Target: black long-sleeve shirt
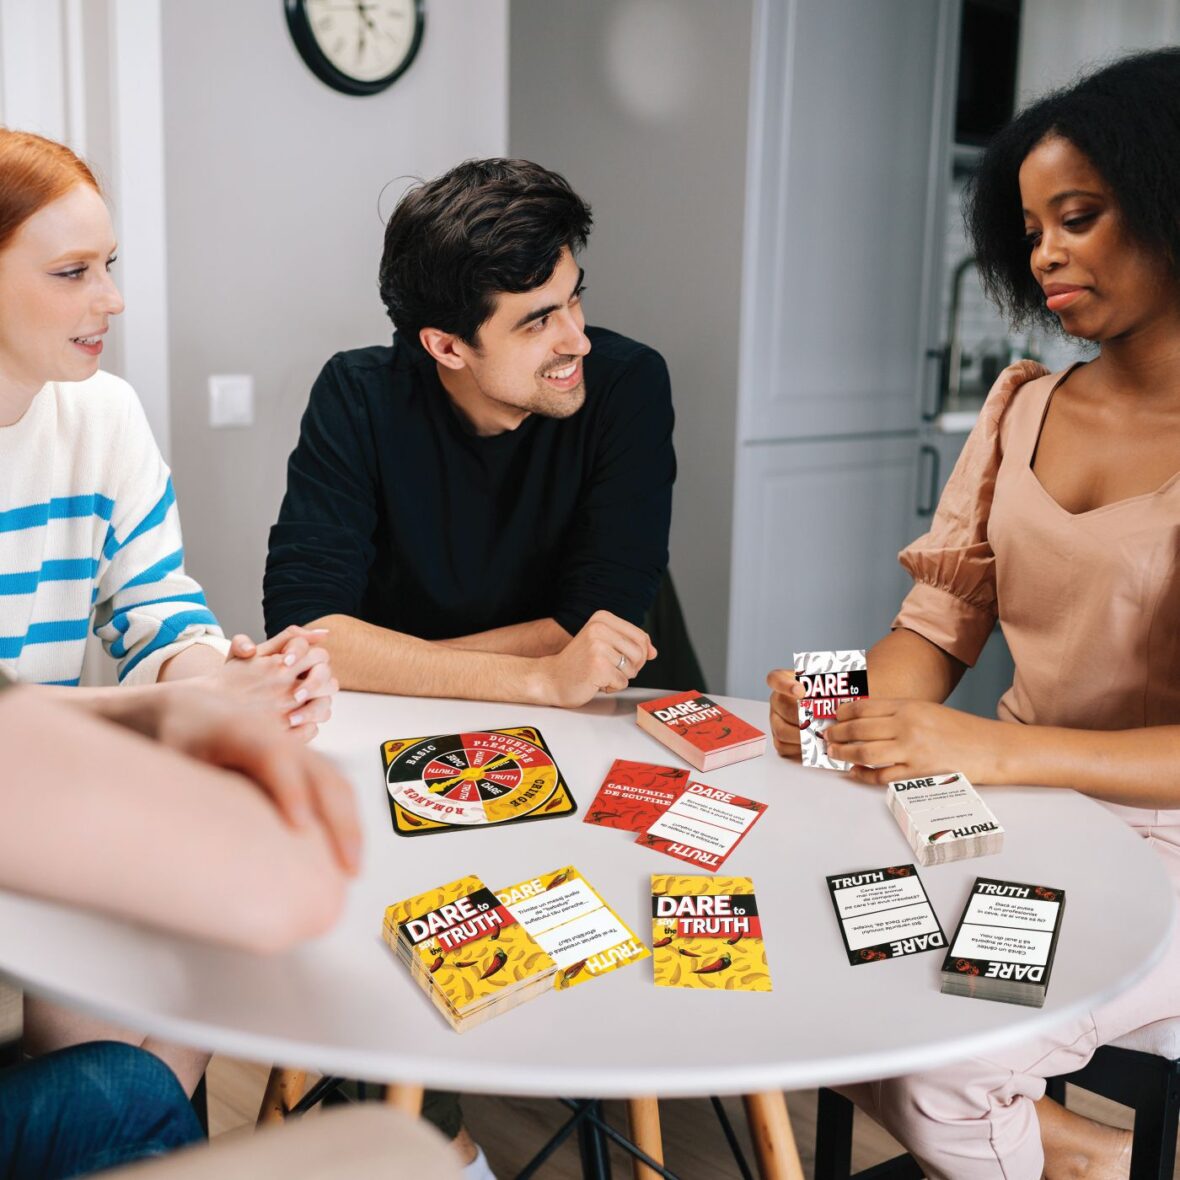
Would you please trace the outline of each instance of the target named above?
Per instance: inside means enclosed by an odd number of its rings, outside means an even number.
[[[675,466],[670,385],[665,362],[655,350],[604,329],[588,328],[592,348],[584,362],[586,400],[580,411],[562,421],[531,414],[518,428],[494,436],[478,437],[455,410],[429,357],[400,343],[339,353],[326,364],[312,389],[297,445],[289,460],[287,492],[269,539],[263,602],[267,634],[336,613],[427,639],[450,638],[551,616],[572,635],[600,608],[639,625],[650,606],[665,568]]]

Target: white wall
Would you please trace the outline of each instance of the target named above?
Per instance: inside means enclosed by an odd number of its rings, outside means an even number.
[[[673,509],[671,568],[709,688],[721,690],[726,662],[743,217],[744,213],[752,0],[511,0],[510,151],[560,171],[592,206],[596,223],[586,255],[588,320],[641,340],[661,351],[669,365],[677,419],[675,437],[679,466]]]
[[[1022,107],[1049,90],[1071,83],[1080,73],[1129,52],[1175,44],[1180,37],[1180,0],[1023,0],[1017,80],[1017,107]]]
[[[278,0],[168,0],[163,5],[163,71],[172,437],[171,458],[182,514],[189,567],[227,628],[261,635],[261,583],[267,540],[285,485],[285,469],[311,383],[323,363],[337,350],[387,341],[392,330],[376,292],[383,223],[409,175],[432,176],[467,157],[504,154],[507,144],[507,0],[441,0],[427,5],[427,28],[420,53],[406,75],[380,96],[356,99],[331,91],[306,70],[290,40]],[[256,421],[252,427],[220,431],[209,428],[206,384],[209,373],[253,373],[256,383]]]

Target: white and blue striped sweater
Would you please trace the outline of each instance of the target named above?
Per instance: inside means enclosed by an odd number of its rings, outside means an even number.
[[[133,389],[119,378],[100,372],[84,382],[46,384],[19,422],[0,429],[0,667],[26,683],[77,684],[90,627],[117,661],[120,681],[145,683],[156,680],[161,663],[196,641],[225,649],[224,639],[198,585],[184,573],[180,525],[170,476]]]

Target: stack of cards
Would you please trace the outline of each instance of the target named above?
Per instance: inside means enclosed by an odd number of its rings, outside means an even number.
[[[888,806],[904,833],[920,864],[927,866],[1000,852],[1003,844],[1004,831],[966,777],[959,772],[915,779],[889,782],[887,790]]]
[[[383,936],[453,1028],[461,1032],[552,988],[557,964],[518,921],[514,914],[475,876],[469,876],[386,908]]]
[[[383,936],[452,1026],[460,1032],[553,988],[562,989],[605,975],[621,966],[649,957],[648,950],[572,864],[493,893],[474,875],[386,908]]]
[[[841,770],[851,769],[852,764],[829,757],[820,734],[834,722],[837,710],[841,704],[868,696],[867,664],[865,650],[794,652],[794,670],[798,681],[804,689],[805,697],[798,705],[802,761],[804,766]]]
[[[913,865],[899,865],[826,877],[849,963],[853,965],[901,957],[946,947],[945,937]]]
[[[557,964],[555,987],[562,989],[599,977],[627,964],[649,957],[649,951],[574,866],[570,865],[497,892],[498,899]]]
[[[656,986],[709,990],[772,991],[758,908],[751,878],[655,875],[651,876],[653,931],[653,963]]]
[[[637,705],[637,725],[699,770],[706,771],[760,755],[765,751],[766,735],[699,692],[694,690]]]
[[[942,992],[1038,1007],[1043,1006],[1049,982],[1065,905],[1065,892],[1060,889],[977,877],[942,969]]]

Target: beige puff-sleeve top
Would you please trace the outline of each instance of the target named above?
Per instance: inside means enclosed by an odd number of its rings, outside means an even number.
[[[1015,680],[997,706],[1000,719],[1029,724],[1112,731],[1180,722],[1180,471],[1155,491],[1076,514],[1065,511],[1044,489],[1031,467],[1051,397],[1075,369],[1053,377],[1030,361],[1005,369],[994,385],[943,494],[930,531],[901,552],[900,560],[916,581],[892,626],[909,628],[969,666],[976,661],[998,618],[1015,663]],[[1180,846],[1180,809],[1158,812],[1107,804],[1126,821]]]

